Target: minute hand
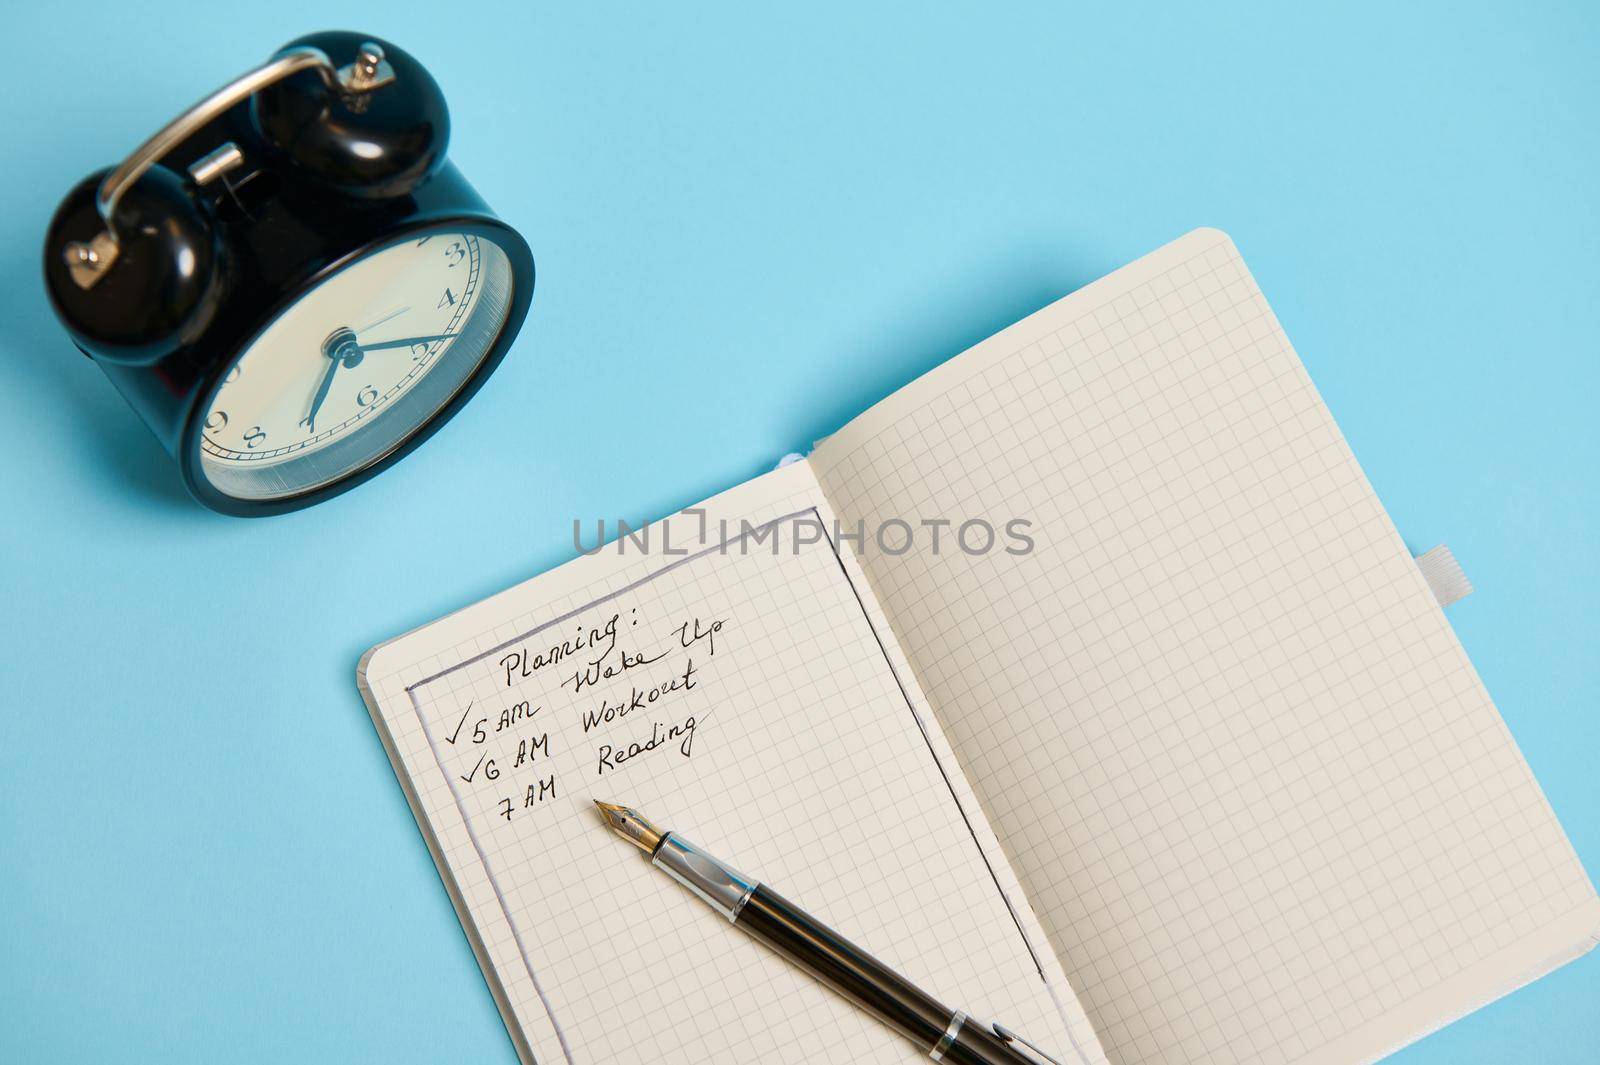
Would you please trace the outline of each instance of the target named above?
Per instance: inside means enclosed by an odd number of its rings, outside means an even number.
[[[427,344],[456,337],[458,333],[413,337],[372,343],[358,343],[358,347],[365,352],[413,346],[417,344]]]

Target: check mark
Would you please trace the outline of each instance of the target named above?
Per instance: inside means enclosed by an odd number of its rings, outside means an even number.
[[[469,704],[460,721],[454,733],[449,737],[447,737],[447,742],[454,746],[466,719],[471,710],[474,702],[469,700]]]
[[[470,774],[460,777],[464,782],[471,783],[478,770],[482,765],[487,756],[487,750],[480,757],[477,764],[473,768]]]

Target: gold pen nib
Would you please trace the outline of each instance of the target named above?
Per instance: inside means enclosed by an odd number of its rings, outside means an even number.
[[[654,853],[665,833],[661,831],[640,813],[626,806],[594,800],[607,825],[613,832],[647,853]]]

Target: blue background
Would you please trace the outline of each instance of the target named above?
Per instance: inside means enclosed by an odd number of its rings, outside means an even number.
[[[97,1],[12,5],[0,91],[5,148],[0,369],[1,476],[0,1061],[514,1061],[512,1049],[353,684],[365,647],[568,558],[573,518],[654,518],[756,474],[926,369],[1048,301],[1203,223],[1233,234],[1410,545],[1449,542],[1480,590],[1449,614],[1589,869],[1600,871],[1598,463],[1599,122],[1600,8],[1587,4],[1230,5],[976,4],[966,13],[844,4],[768,12],[730,6],[275,2],[219,6]],[[37,271],[43,226],[68,186],[125,152],[179,109],[301,33],[332,26],[389,37],[431,66],[453,106],[453,157],[492,205],[532,242],[541,270],[532,316],[509,359],[472,405],[421,451],[367,486],[309,512],[254,523],[216,516],[187,501],[168,456],[51,318]],[[1403,1051],[1398,1062],[1593,1062],[1600,1053],[1600,957],[1591,956]]]

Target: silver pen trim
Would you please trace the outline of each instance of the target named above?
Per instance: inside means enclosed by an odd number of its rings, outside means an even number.
[[[940,1061],[945,1053],[953,1044],[969,1015],[963,1010],[957,1010],[952,1016],[950,1022],[941,1038],[930,1051],[929,1056],[933,1061]]]
[[[692,892],[733,923],[759,884],[673,832],[668,832],[662,837],[651,858],[652,864]]]

